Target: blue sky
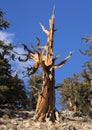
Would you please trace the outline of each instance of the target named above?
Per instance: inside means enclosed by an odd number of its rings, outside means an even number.
[[[56,70],[56,83],[58,83],[62,82],[64,78],[70,77],[75,73],[79,73],[82,71],[82,67],[83,63],[87,61],[88,59],[79,52],[79,49],[83,50],[87,49],[90,43],[89,44],[85,44],[81,39],[81,37],[92,35],[92,0],[42,0],[38,0],[40,1],[34,0],[11,0],[13,1],[7,0],[0,0],[0,8],[6,12],[5,18],[11,22],[10,28],[6,30],[6,33],[11,35],[8,35],[10,36],[5,38],[11,40],[16,44],[17,44],[21,42],[26,43],[30,48],[30,43],[31,41],[35,47],[36,43],[36,37],[39,37],[41,41],[41,45],[45,44],[47,39],[46,34],[42,31],[40,26],[39,23],[40,21],[48,30],[49,26],[49,20],[51,16],[54,3],[55,3],[56,7],[55,16],[55,28],[58,30],[55,32],[54,41],[54,55],[61,55],[60,59],[56,60],[58,62],[62,60],[68,55],[70,51],[74,51],[73,55],[67,62],[63,67]]]

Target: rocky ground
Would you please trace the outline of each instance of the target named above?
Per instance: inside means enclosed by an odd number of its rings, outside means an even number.
[[[23,111],[25,110],[19,111],[17,110],[15,111],[7,109],[3,109],[5,110],[0,110],[0,130],[92,130],[92,119],[90,119],[90,118],[86,116],[86,117],[81,115],[80,113],[77,113],[66,110],[60,112],[60,117],[59,121],[55,122],[57,123],[52,123],[51,121],[47,120],[48,121],[41,123],[43,122],[36,122],[32,119],[34,119],[34,116],[35,112],[33,111]]]

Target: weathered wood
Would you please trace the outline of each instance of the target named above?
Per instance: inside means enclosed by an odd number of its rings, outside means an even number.
[[[37,38],[37,50],[35,50],[31,43],[32,52],[24,45],[23,45],[25,50],[28,51],[28,55],[26,55],[26,59],[24,59],[24,61],[26,61],[28,59],[32,59],[34,60],[34,64],[32,68],[28,70],[30,70],[29,74],[34,74],[37,70],[39,66],[42,68],[43,77],[43,81],[42,88],[41,92],[39,96],[36,108],[36,115],[35,120],[45,121],[47,117],[48,118],[52,121],[55,122],[57,115],[55,113],[56,109],[55,108],[55,76],[54,69],[57,68],[58,68],[65,64],[67,60],[71,57],[72,53],[69,54],[63,61],[56,65],[54,63],[57,58],[59,58],[57,55],[54,59],[53,54],[53,48],[54,34],[55,30],[54,25],[55,15],[54,17],[55,9],[56,8],[54,8],[51,19],[49,21],[49,30],[45,29],[45,28],[40,22],[41,29],[42,27],[43,32],[45,32],[47,36],[47,44],[45,46],[41,46],[40,44],[40,40],[41,39]],[[19,57],[20,60],[23,60],[23,59],[22,59]]]
[[[39,120],[45,120],[46,117],[48,117],[51,119],[49,120],[55,121],[55,90],[54,88],[55,84],[54,73],[54,69],[50,67],[54,65],[53,58],[53,44],[54,28],[54,18],[53,16],[50,20],[50,27],[49,31],[45,29],[43,25],[41,24],[40,24],[43,31],[46,33],[48,37],[47,41],[47,45],[43,47],[45,49],[46,53],[46,55],[41,63],[41,65],[43,73],[43,81],[42,92],[38,100],[37,106],[36,109],[37,115],[36,119]],[[41,46],[40,48],[42,48]]]

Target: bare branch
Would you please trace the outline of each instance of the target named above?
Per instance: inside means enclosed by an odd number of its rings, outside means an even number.
[[[37,45],[39,48],[40,44],[40,39],[37,37],[36,36],[37,41]]]
[[[32,44],[31,42],[30,44],[32,51],[33,49],[33,53],[34,55],[36,51],[38,54],[38,50],[34,49],[33,45]]]
[[[52,14],[52,18],[55,18],[55,9],[56,7],[54,3],[54,5]]]
[[[45,28],[40,22],[40,25],[43,31],[48,35],[49,35],[49,31],[45,29]]]
[[[33,46],[31,42],[30,44],[31,48],[34,52],[35,50]]]
[[[38,62],[34,62],[34,66],[30,69],[32,70],[30,73],[30,70],[28,74],[30,75],[34,74],[37,70],[39,66],[39,63]]]
[[[59,86],[55,86],[54,89],[57,89],[61,87],[60,84]]]
[[[87,43],[90,42],[92,42],[92,38],[90,37],[88,38],[80,38],[83,40]]]
[[[63,66],[66,62],[72,55],[72,52],[70,52],[70,54],[62,61],[58,64],[51,67],[54,68],[58,68]]]
[[[60,55],[57,56],[53,58],[54,61],[58,59],[59,57],[60,59]]]
[[[27,48],[28,47],[24,44],[20,44],[24,47],[24,50],[34,54],[34,52],[33,52]]]
[[[40,42],[40,40],[37,36],[36,40],[37,38],[37,47],[39,51],[41,51]]]
[[[83,51],[79,49],[80,53],[84,55],[86,55],[86,52],[83,52]]]
[[[23,59],[19,57],[18,56],[18,60],[22,62],[26,62],[28,59],[28,55],[26,54],[23,55],[27,57],[24,59]]]
[[[14,62],[15,60],[15,54],[12,54],[11,57]]]

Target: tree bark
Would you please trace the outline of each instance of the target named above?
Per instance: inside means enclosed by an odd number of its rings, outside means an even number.
[[[23,55],[27,58],[25,59],[21,59],[19,56],[19,60],[22,61],[26,62],[29,59],[33,59],[34,61],[34,66],[30,68],[27,68],[28,73],[29,75],[34,74],[37,70],[39,66],[42,68],[43,78],[43,83],[41,92],[39,96],[36,108],[36,115],[35,120],[45,121],[46,117],[47,118],[52,121],[55,122],[55,121],[57,117],[57,113],[55,116],[55,110],[56,112],[55,105],[55,78],[54,69],[63,66],[70,57],[71,57],[72,53],[71,53],[62,61],[59,64],[55,65],[54,64],[55,60],[59,57],[58,56],[54,58],[53,55],[53,45],[55,28],[54,27],[54,9],[53,12],[51,19],[49,21],[49,30],[45,29],[45,28],[40,22],[40,25],[43,31],[46,33],[47,37],[47,44],[44,46],[40,46],[40,41],[38,37],[37,40],[37,49],[33,49],[35,48],[31,45],[32,50],[29,50],[25,44],[22,44],[24,48],[28,53],[28,54]]]
[[[47,43],[46,54],[45,59],[46,60],[42,61],[41,65],[43,73],[43,82],[42,91],[39,97],[36,109],[37,115],[36,119],[39,120],[43,120],[43,121],[47,118],[49,117],[51,121],[53,121],[54,123],[55,119],[55,91],[54,87],[55,85],[54,72],[54,68],[51,67],[54,65],[53,54],[53,43],[54,27],[54,15],[53,13],[52,17],[49,22],[50,28],[50,30],[49,31],[45,29],[43,25],[41,23],[41,26],[43,30],[47,35],[48,36]]]
[[[55,94],[54,83],[55,85],[54,75],[52,79],[51,80],[49,76],[49,72],[47,72],[47,70],[43,72],[43,82],[42,91],[39,97],[36,109],[37,114],[37,118],[35,119],[40,120],[44,121],[47,117],[48,118],[49,116],[50,120],[54,122],[55,120]],[[53,75],[54,74],[54,70],[52,70]]]
[[[49,25],[50,29],[48,30],[46,30],[44,26],[41,24],[40,24],[42,29],[47,35],[47,42],[46,46],[38,46],[39,49],[44,48],[44,49],[46,53],[46,55],[45,56],[41,55],[45,53],[41,53],[40,56],[39,65],[41,66],[43,74],[43,84],[41,93],[38,99],[37,105],[36,108],[36,120],[45,121],[46,118],[49,118],[49,120],[53,121],[54,123],[57,117],[55,114],[56,111],[55,106],[55,78],[54,69],[63,66],[67,60],[71,57],[72,53],[69,54],[64,60],[59,63],[60,64],[54,65],[54,63],[55,59],[58,59],[56,58],[53,58],[53,41],[54,41],[53,39],[55,30],[54,27],[54,10],[51,18],[49,21]]]

